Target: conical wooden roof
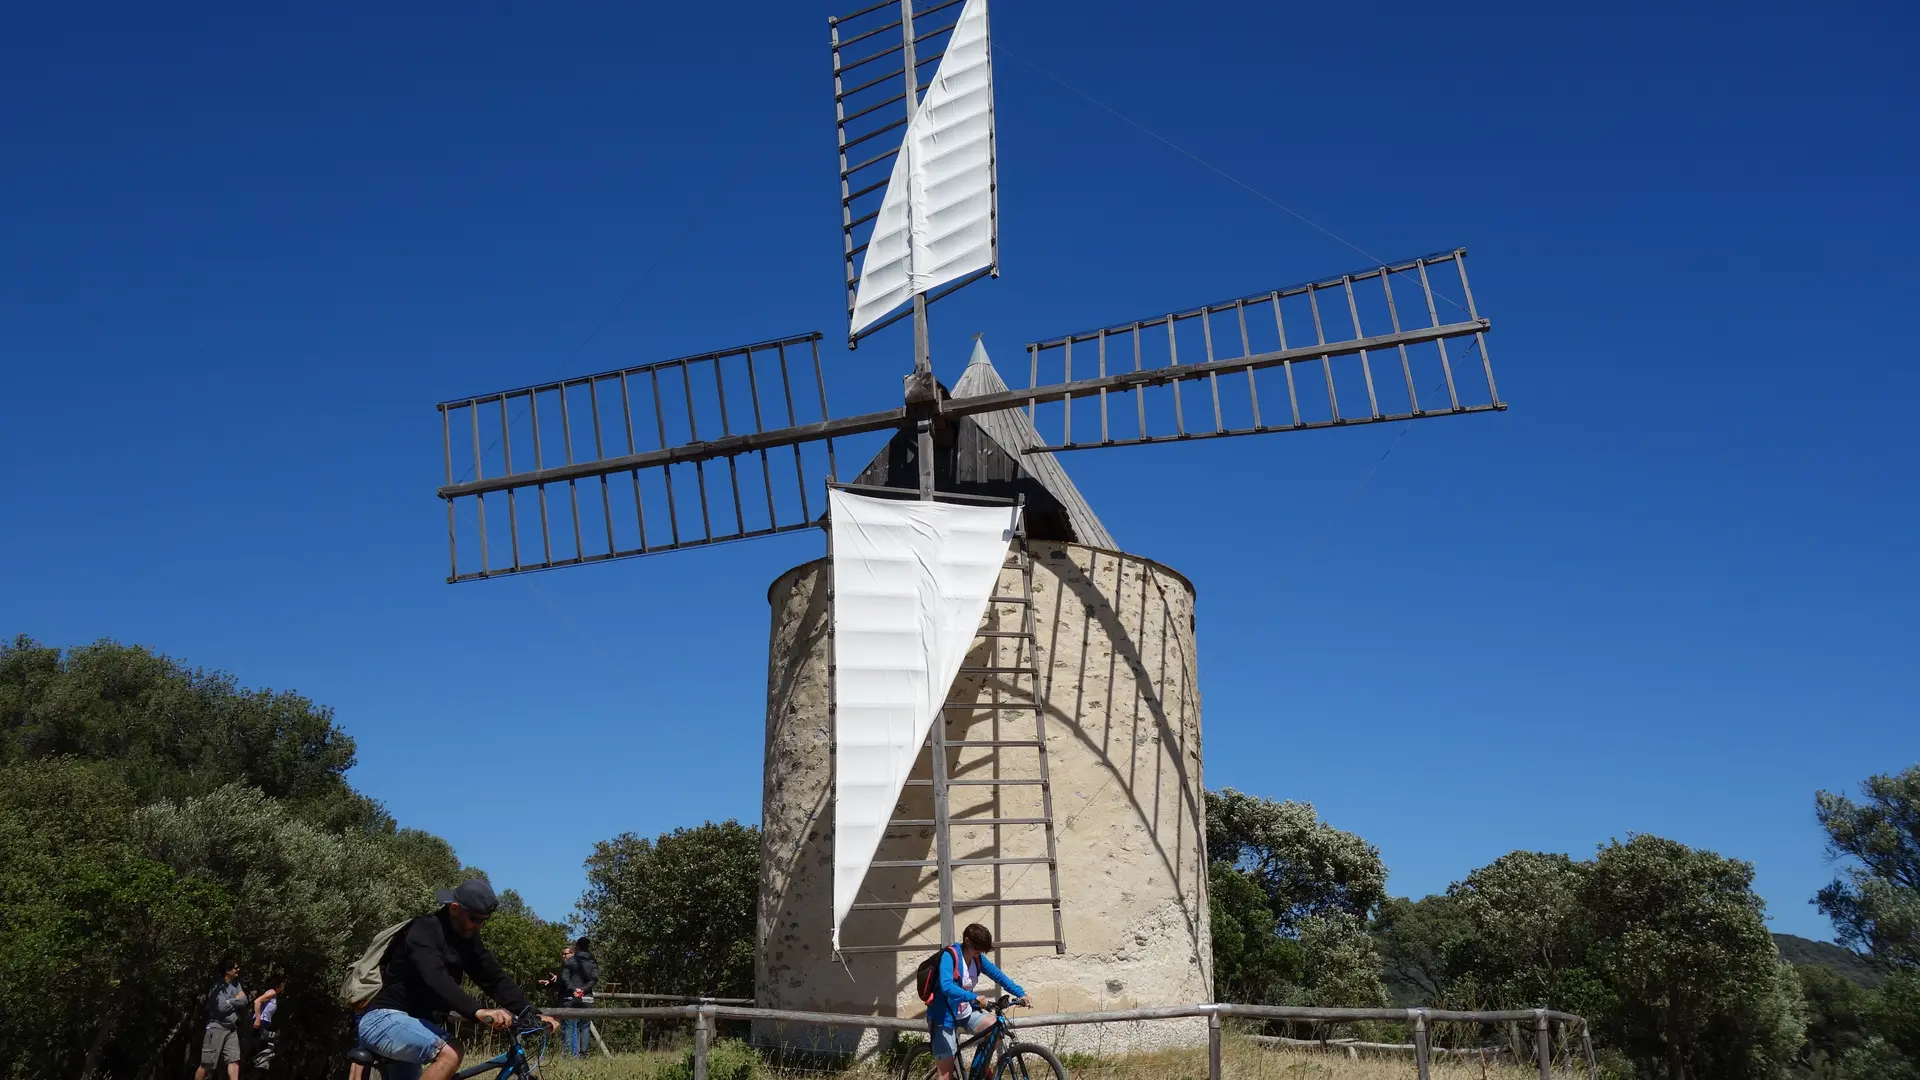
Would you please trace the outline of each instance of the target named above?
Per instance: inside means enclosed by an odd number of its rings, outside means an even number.
[[[1091,546],[1118,550],[1117,544],[1053,454],[1042,452],[1028,454],[1023,451],[1044,444],[1027,412],[1017,407],[1002,411],[980,414],[970,418],[990,438],[1019,460],[1026,471],[1060,503],[1072,526],[1077,541]],[[952,397],[961,398],[1004,392],[1010,389],[992,364],[982,341],[976,339],[967,369],[952,391]]]
[[[1016,408],[957,418],[944,425],[936,439],[935,486],[938,491],[1025,498],[1028,535],[1034,539],[1074,542],[1117,551],[1118,545],[1052,453],[1026,453],[1022,451],[1044,444],[1026,411]],[[909,431],[895,436],[860,473],[854,483],[907,488],[918,486],[917,437]],[[977,339],[967,369],[947,396],[956,399],[1003,392],[1009,389],[993,366],[983,345]]]

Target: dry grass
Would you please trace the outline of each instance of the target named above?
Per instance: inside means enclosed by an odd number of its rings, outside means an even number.
[[[1267,1048],[1244,1039],[1230,1038],[1223,1059],[1228,1080],[1411,1080],[1417,1075],[1411,1054],[1347,1056],[1342,1051],[1326,1052],[1289,1048]],[[1207,1056],[1204,1048],[1094,1057],[1076,1054],[1064,1058],[1071,1080],[1207,1080]],[[653,1080],[662,1070],[681,1061],[685,1051],[591,1057],[583,1062],[550,1059],[542,1071],[543,1080]],[[765,1067],[762,1080],[889,1080],[886,1058],[876,1058],[839,1070]],[[1478,1061],[1435,1060],[1431,1070],[1432,1080],[1480,1080],[1482,1073]],[[1536,1071],[1488,1062],[1486,1080],[1539,1080]],[[1584,1077],[1584,1070],[1555,1073],[1560,1078]]]

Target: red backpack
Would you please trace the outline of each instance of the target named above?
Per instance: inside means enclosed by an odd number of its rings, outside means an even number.
[[[955,960],[956,978],[964,971],[963,960],[957,945],[951,945],[937,951],[921,962],[916,971],[915,987],[918,995],[923,1004],[931,1005],[938,993],[938,968],[943,955],[952,951]]]

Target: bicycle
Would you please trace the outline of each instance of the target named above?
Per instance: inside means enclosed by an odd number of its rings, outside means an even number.
[[[1004,995],[982,1008],[996,1015],[995,1023],[986,1030],[973,1035],[957,1047],[954,1080],[986,1080],[991,1065],[994,1080],[1067,1080],[1067,1072],[1055,1054],[1047,1048],[1037,1044],[1014,1041],[1014,1026],[1004,1013],[1013,1003],[1011,996]],[[931,1046],[922,1042],[909,1052],[902,1067],[901,1080],[926,1080],[937,1075]],[[968,1048],[977,1046],[972,1063],[963,1073],[959,1067]],[[997,1066],[994,1056],[998,1050]]]
[[[538,1063],[544,1059],[545,1043],[548,1032],[545,1025],[536,1021],[529,1026],[517,1022],[510,1031],[506,1049],[489,1060],[455,1071],[453,1080],[467,1080],[497,1070],[499,1080],[539,1080]],[[384,1080],[386,1060],[357,1044],[348,1054],[349,1076],[361,1080],[371,1080],[372,1073],[377,1070]],[[535,1035],[540,1037],[539,1045],[530,1056],[526,1043]]]

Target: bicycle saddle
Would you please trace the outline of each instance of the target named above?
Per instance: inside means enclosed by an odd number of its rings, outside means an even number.
[[[377,1057],[369,1050],[363,1047],[357,1046],[348,1052],[347,1058],[349,1062],[367,1067],[373,1067],[377,1062]]]

